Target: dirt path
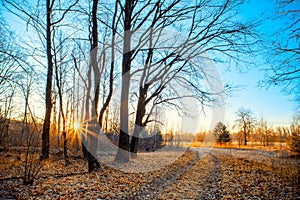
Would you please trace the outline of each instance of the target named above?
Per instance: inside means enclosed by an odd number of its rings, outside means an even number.
[[[211,199],[216,198],[218,199],[222,196],[217,193],[218,189],[217,183],[221,181],[220,172],[220,163],[216,156],[210,153],[209,154],[203,153],[202,154],[198,152],[197,157],[195,158],[187,165],[184,168],[174,171],[166,176],[156,180],[146,187],[142,188],[142,192],[137,193],[135,199]]]
[[[257,160],[248,160],[248,157],[242,158],[232,153],[220,150],[217,151],[213,150],[210,153],[198,154],[197,159],[193,159],[185,168],[173,171],[162,178],[158,179],[141,189],[136,195],[135,199],[222,199],[255,199],[259,198],[268,199],[300,199],[296,183],[293,177],[293,173],[296,173],[295,169],[285,166],[270,164],[265,161],[261,162],[262,157]]]
[[[188,163],[188,164],[180,168],[176,168],[168,173],[164,176],[155,180],[149,184],[145,185],[147,186],[142,186],[138,192],[134,194],[134,197],[130,199],[155,199],[160,192],[164,190],[164,188],[170,187],[172,185],[177,182],[178,179],[184,174],[188,172],[190,168],[191,168],[199,161],[200,157],[199,158],[199,153],[197,152],[195,157],[191,160]]]
[[[211,152],[209,154],[212,158],[214,166],[210,173],[209,177],[208,177],[203,189],[203,190],[199,196],[198,195],[197,199],[220,199],[222,198],[222,194],[220,191],[220,185],[222,181],[222,177],[221,164],[218,158]]]

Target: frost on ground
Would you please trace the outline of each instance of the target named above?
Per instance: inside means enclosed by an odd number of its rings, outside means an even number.
[[[30,198],[53,199],[299,199],[299,163],[291,159],[287,159],[277,158],[268,154],[253,151],[239,150],[232,150],[214,149],[208,153],[204,153],[198,149],[194,149],[186,152],[172,163],[161,167],[157,169],[143,173],[131,173],[104,166],[99,171],[91,173],[87,173],[87,166],[85,161],[81,158],[71,159],[71,164],[66,167],[63,159],[54,157],[45,163],[35,182],[30,186],[24,186],[20,177],[23,170],[22,166],[23,161],[18,152],[1,152],[1,157],[0,164],[1,168],[0,175],[0,199],[26,199]],[[145,161],[145,165],[158,162],[154,159],[160,158],[160,164],[165,158],[167,162],[175,152],[160,152],[140,159]],[[140,160],[135,160],[129,165],[134,165]]]

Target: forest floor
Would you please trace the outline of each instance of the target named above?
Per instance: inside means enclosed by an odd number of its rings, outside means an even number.
[[[222,149],[217,149],[207,150],[199,148],[194,148],[187,151],[170,164],[151,170],[142,173],[132,173],[121,170],[103,166],[101,169],[91,173],[87,173],[87,165],[85,160],[79,157],[70,158],[70,164],[66,167],[64,160],[58,156],[52,156],[48,161],[44,162],[32,185],[23,185],[22,176],[24,173],[24,159],[21,152],[17,150],[4,151],[0,152],[0,199],[115,199],[300,199],[299,174],[299,161],[291,158],[279,158],[268,152],[254,150]],[[158,158],[162,161],[174,152],[166,151],[155,154],[153,159]],[[33,172],[38,170],[38,165],[32,168]],[[155,161],[147,160],[148,164]]]

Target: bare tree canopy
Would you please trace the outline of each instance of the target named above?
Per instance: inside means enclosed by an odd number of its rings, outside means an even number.
[[[265,79],[262,84],[268,86],[278,86],[282,87],[282,92],[289,95],[294,95],[299,101],[300,75],[300,70],[299,66],[300,58],[300,9],[298,1],[290,0],[280,0],[276,2],[276,14],[275,12],[274,22],[282,20],[284,23],[284,27],[279,27],[281,28],[275,30],[276,32],[272,33],[272,36],[267,36],[273,40],[265,39],[267,50],[267,59],[269,67],[266,71]]]
[[[253,130],[255,126],[256,120],[253,112],[249,109],[246,109],[242,108],[238,110],[236,114],[238,118],[236,121],[239,129],[242,133],[243,135],[244,145],[247,145],[247,143],[249,140],[250,135]]]
[[[201,81],[206,80],[208,76],[214,76],[209,72],[208,62],[215,60],[226,62],[230,60],[234,63],[240,63],[243,59],[243,55],[251,54],[251,48],[256,42],[256,35],[253,29],[256,23],[244,23],[234,19],[239,7],[242,2],[238,1],[233,2],[227,1],[217,2],[209,1],[197,1],[192,3],[177,1],[164,2],[156,1],[148,1],[148,7],[143,6],[141,3],[128,1],[123,7],[125,8],[124,34],[120,33],[124,39],[124,45],[126,57],[123,57],[123,75],[134,76],[133,80],[139,79],[139,87],[130,89],[137,94],[135,120],[136,125],[133,137],[131,141],[131,151],[136,153],[138,144],[138,134],[148,123],[152,121],[151,116],[154,107],[160,104],[168,104],[178,106],[174,101],[176,101],[184,96],[189,96],[198,100],[202,105],[213,102],[213,95],[222,94],[222,90],[212,92],[204,89]],[[176,90],[179,85],[192,93],[180,96]],[[134,61],[143,63],[138,67],[130,64]],[[122,98],[122,102],[121,106],[129,104]],[[126,121],[123,129],[127,132],[127,123]],[[127,45],[132,45],[131,49],[128,49]],[[123,117],[129,115],[124,113]],[[183,110],[179,105],[178,109]],[[130,50],[130,54],[126,52]],[[212,55],[210,58],[208,54]]]

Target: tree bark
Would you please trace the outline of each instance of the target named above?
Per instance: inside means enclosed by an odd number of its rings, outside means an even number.
[[[48,68],[47,73],[46,94],[46,106],[44,122],[43,126],[42,141],[42,154],[41,158],[44,159],[48,159],[49,157],[50,141],[50,125],[51,117],[52,103],[51,99],[52,93],[52,88],[53,68],[53,56],[51,51],[52,47],[51,40],[51,26],[52,28],[51,22],[51,18],[52,8],[50,4],[50,0],[46,0],[46,30],[46,40],[47,62]]]
[[[131,157],[133,158],[137,157],[138,146],[139,140],[139,136],[140,134],[143,130],[144,129],[143,118],[145,116],[146,110],[146,96],[148,88],[147,86],[143,87],[140,87],[139,94],[139,96],[137,110],[135,122],[134,132],[131,140],[130,147]]]
[[[244,145],[247,146],[247,131],[245,126],[244,131]]]
[[[92,40],[90,53],[91,59],[91,66],[94,72],[94,77],[95,85],[94,83],[95,91],[94,98],[92,102],[92,107],[91,111],[92,117],[91,123],[92,127],[90,127],[91,131],[97,135],[99,133],[99,129],[97,125],[97,111],[99,98],[100,80],[100,71],[98,67],[98,30],[97,18],[98,0],[93,0],[92,15]],[[100,164],[96,158],[90,151],[95,149],[87,149],[88,169],[89,172],[93,171],[100,167]],[[94,135],[88,134],[88,143],[90,143],[90,148],[97,148],[97,137],[96,139]]]
[[[120,110],[120,131],[118,147],[119,147],[115,160],[118,162],[129,162],[129,144],[128,113],[128,103],[130,83],[130,79],[131,59],[132,55],[131,50],[131,21],[133,5],[133,0],[126,0],[125,4],[125,8],[124,33],[123,50],[122,67],[122,79],[121,98],[120,103],[121,101]]]

